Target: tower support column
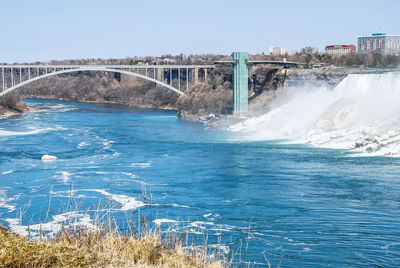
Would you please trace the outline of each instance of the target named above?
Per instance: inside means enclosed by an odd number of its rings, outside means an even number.
[[[233,112],[235,114],[242,115],[248,112],[248,52],[233,52],[232,55],[233,63],[234,61],[233,70]]]

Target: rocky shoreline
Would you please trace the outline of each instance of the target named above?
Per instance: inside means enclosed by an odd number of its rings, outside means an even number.
[[[20,114],[26,112],[33,110],[25,104],[19,94],[13,93],[11,93],[6,95],[2,98],[0,98],[0,116],[2,117],[6,117]]]

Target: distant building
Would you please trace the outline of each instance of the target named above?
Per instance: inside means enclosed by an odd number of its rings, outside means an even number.
[[[286,47],[270,47],[269,50],[270,55],[275,56],[283,56],[287,54],[287,52]]]
[[[375,33],[370,36],[366,36],[358,37],[358,52],[374,52],[387,54],[391,54],[400,55],[400,35],[388,35],[385,33]]]
[[[155,57],[155,60],[152,61],[152,64],[155,65],[171,64],[175,64],[176,62],[176,60],[172,58]]]
[[[165,64],[175,64],[176,62],[176,60],[171,58],[165,58],[161,61]]]
[[[325,52],[326,54],[338,56],[343,55],[350,53],[355,53],[356,51],[356,46],[354,45],[330,45],[325,47]]]
[[[317,47],[305,47],[301,49],[301,53],[312,54],[318,54],[319,51]]]

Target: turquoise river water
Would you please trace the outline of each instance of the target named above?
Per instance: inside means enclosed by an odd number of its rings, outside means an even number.
[[[344,150],[322,149],[304,145],[283,144],[271,141],[250,141],[242,139],[241,132],[207,131],[202,125],[178,119],[175,111],[148,109],[130,109],[122,105],[76,103],[63,101],[29,99],[27,103],[38,111],[0,120],[0,224],[26,236],[29,224],[32,237],[38,236],[40,228],[49,236],[53,235],[72,217],[76,225],[90,227],[102,207],[111,212],[124,230],[127,218],[137,219],[139,211],[147,216],[153,225],[192,234],[194,239],[207,237],[211,249],[220,241],[222,252],[228,256],[233,253],[236,264],[266,267],[266,257],[276,266],[282,256],[282,267],[358,267],[363,266],[400,267],[400,159],[395,157],[358,157]],[[58,156],[57,161],[41,161],[43,154]],[[68,214],[72,202],[77,211]]]

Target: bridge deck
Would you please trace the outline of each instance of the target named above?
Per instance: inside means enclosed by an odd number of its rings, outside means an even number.
[[[255,64],[264,64],[281,65],[302,65],[305,64],[300,62],[286,61],[270,61],[258,60],[260,61],[255,60],[253,61],[248,61],[249,66],[250,65]],[[235,63],[232,61],[215,61],[217,62],[213,62],[217,65],[224,65],[222,64],[228,65],[232,65]]]
[[[21,64],[17,64],[15,65],[0,65],[0,68],[55,68],[59,69],[66,68],[77,68],[75,69],[84,68],[88,68],[111,69],[126,69],[135,68],[148,69],[171,68],[176,69],[180,68],[184,69],[188,68],[190,69],[199,68],[203,69],[208,68],[206,69],[211,69],[215,68],[215,65],[143,65],[88,65],[54,65],[42,64],[38,65],[34,64],[33,65]]]

